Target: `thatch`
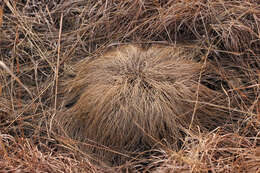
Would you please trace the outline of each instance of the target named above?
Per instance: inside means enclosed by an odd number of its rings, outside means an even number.
[[[1,170],[10,165],[20,166],[20,171],[26,170],[25,162],[12,162],[17,159],[12,153],[19,144],[25,139],[35,148],[39,150],[39,157],[46,157],[55,152],[67,157],[58,161],[67,164],[65,160],[72,159],[74,164],[80,160],[83,162],[82,167],[84,173],[84,164],[89,166],[88,155],[76,147],[76,142],[65,136],[61,137],[54,132],[55,115],[66,110],[61,109],[63,96],[59,94],[62,89],[58,85],[69,75],[74,75],[74,64],[86,58],[96,59],[111,45],[126,43],[164,43],[173,45],[182,42],[193,42],[203,55],[201,63],[206,63],[210,70],[209,78],[202,76],[206,81],[201,84],[225,97],[220,103],[214,103],[218,108],[229,111],[229,115],[242,114],[239,120],[231,123],[222,131],[216,130],[210,133],[220,138],[212,138],[203,134],[190,136],[189,143],[199,151],[209,151],[204,148],[209,147],[222,158],[211,161],[212,152],[202,152],[197,162],[203,163],[203,167],[196,167],[197,172],[206,172],[210,170],[223,170],[227,164],[240,168],[235,171],[256,172],[259,168],[259,164],[252,161],[260,158],[254,151],[259,148],[259,115],[260,47],[259,32],[260,6],[259,1],[253,0],[193,0],[189,1],[171,0],[162,1],[134,0],[119,1],[115,0],[100,1],[88,0],[68,1],[64,0],[44,1],[31,1],[5,0],[0,2],[0,87],[2,91],[0,101],[0,129],[1,135],[8,134],[18,145],[12,145],[1,158]],[[193,170],[194,162],[181,162],[181,158],[193,158],[189,155],[182,154],[190,151],[189,146],[184,142],[179,152],[182,157],[171,157],[172,150],[165,149],[166,154],[161,160],[168,161],[165,167],[179,167],[181,163],[187,171]],[[226,140],[225,134],[238,135],[245,141],[249,141],[248,145],[238,146],[229,146],[225,148],[198,145],[197,139],[204,141],[211,141],[220,144],[216,139]],[[74,165],[68,165],[66,172],[77,172]],[[232,148],[235,160],[224,154]],[[117,168],[121,170],[127,169],[133,162]],[[50,150],[43,150],[38,143],[42,143]],[[236,138],[229,138],[230,143],[237,143]],[[25,152],[23,157],[30,157],[29,152]],[[144,169],[151,167],[145,165],[138,165]],[[36,170],[36,163],[30,168]],[[91,168],[95,173],[96,164]],[[12,144],[5,143],[7,149]],[[78,156],[72,158],[71,153]],[[251,170],[252,164],[257,165]]]

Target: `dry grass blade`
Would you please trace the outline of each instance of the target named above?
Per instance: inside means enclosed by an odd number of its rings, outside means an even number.
[[[0,29],[2,27],[3,19],[3,5],[1,1],[0,3]]]
[[[21,82],[19,78],[16,77],[14,73],[12,73],[10,69],[1,61],[0,62],[0,66],[9,74],[24,88],[28,93],[31,97],[32,99],[33,97],[33,96],[30,90]]]
[[[60,45],[62,31],[63,17],[63,13],[61,14],[60,23],[59,34],[58,45],[57,60],[57,64],[55,74],[55,96],[54,107],[56,111],[57,109],[57,104],[58,88],[58,81],[59,73],[60,59],[60,55],[61,43]],[[50,121],[50,131],[52,131],[52,128],[53,120],[56,114],[56,112],[55,112]]]

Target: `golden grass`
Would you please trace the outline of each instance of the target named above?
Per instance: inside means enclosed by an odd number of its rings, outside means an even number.
[[[260,76],[260,29],[260,5],[258,1],[252,0],[197,0],[183,1],[175,0],[159,1],[137,0],[113,1],[75,1],[55,0],[50,2],[34,1],[5,0],[0,2],[3,7],[3,18],[0,30],[0,60],[7,68],[0,67],[0,87],[2,91],[0,98],[0,171],[41,172],[123,172],[129,170],[163,172],[256,172],[260,171],[259,141],[258,136],[259,132],[260,106],[259,96]],[[239,119],[226,124],[208,133],[200,133],[196,134],[186,131],[180,150],[175,150],[167,148],[156,149],[159,154],[152,155],[143,161],[130,161],[118,167],[111,167],[102,162],[96,164],[90,161],[92,156],[86,153],[77,145],[78,141],[56,134],[56,128],[55,115],[64,111],[62,87],[58,87],[60,83],[75,75],[74,64],[87,57],[93,60],[102,55],[109,46],[126,43],[160,44],[164,43],[172,45],[184,42],[192,42],[202,54],[201,61],[210,67],[209,75],[201,75],[206,82],[201,81],[203,85],[225,96],[218,104],[218,109],[225,109],[232,118],[235,114],[243,115]],[[213,106],[210,102],[205,101],[204,105]]]
[[[68,110],[60,113],[58,120],[57,126],[62,126],[68,135],[73,138],[87,143],[94,147],[87,147],[90,149],[89,154],[94,153],[98,153],[100,159],[111,162],[115,164],[120,164],[122,160],[129,159],[134,155],[130,152],[141,152],[155,148],[159,148],[168,147],[176,150],[180,147],[180,143],[187,129],[190,133],[199,133],[200,131],[211,130],[226,123],[231,122],[229,118],[235,119],[236,112],[230,115],[227,106],[235,106],[226,104],[225,94],[207,87],[208,80],[214,72],[208,67],[207,63],[200,62],[202,55],[200,49],[192,48],[188,45],[177,45],[173,46],[161,45],[153,45],[147,48],[143,48],[137,45],[129,44],[119,46],[106,52],[93,60],[87,60],[81,61],[74,67],[75,71],[75,77],[64,82],[64,99],[67,103]],[[107,151],[107,147],[115,152]],[[104,149],[100,149],[103,145]]]

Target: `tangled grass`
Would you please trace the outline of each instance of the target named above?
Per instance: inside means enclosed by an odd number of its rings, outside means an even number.
[[[140,0],[112,1],[97,1],[89,0],[67,1],[63,0],[43,1],[4,0],[0,3],[3,10],[3,19],[0,14],[0,60],[1,64],[0,75],[0,86],[1,90],[0,103],[0,165],[1,171],[40,172],[103,172],[126,171],[133,168],[137,171],[172,172],[190,171],[195,172],[229,172],[259,172],[259,128],[260,106],[259,98],[260,64],[260,43],[259,39],[260,5],[257,0],[201,0],[181,1],[177,0],[157,1]],[[216,73],[216,77],[211,76],[204,85],[225,95],[226,100],[222,100],[219,108],[229,111],[230,116],[237,113],[244,115],[240,119],[219,127],[207,134],[202,133],[196,134],[186,132],[180,150],[176,151],[169,148],[159,149],[160,155],[151,157],[148,165],[132,162],[128,162],[120,166],[112,167],[105,164],[95,164],[89,161],[92,157],[85,153],[77,145],[78,141],[57,134],[55,130],[55,115],[63,111],[62,90],[59,85],[67,76],[74,75],[74,64],[87,57],[96,58],[103,54],[108,46],[117,44],[128,43],[160,44],[164,43],[173,45],[183,42],[194,42],[203,54],[202,58]]]

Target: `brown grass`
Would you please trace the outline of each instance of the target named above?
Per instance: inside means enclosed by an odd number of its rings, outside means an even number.
[[[230,117],[228,109],[220,109],[227,106],[223,95],[199,83],[208,83],[206,78],[210,78],[210,74],[211,70],[207,68],[207,64],[203,69],[203,63],[199,62],[203,55],[197,48],[192,48],[188,45],[167,46],[163,45],[154,45],[148,48],[142,48],[137,45],[123,45],[113,49],[94,59],[80,62],[74,67],[76,76],[69,80],[65,81],[65,98],[69,104],[70,109],[64,113],[59,114],[58,122],[63,122],[64,129],[69,136],[75,139],[88,143],[93,146],[89,153],[98,153],[103,160],[112,162],[118,164],[127,157],[131,158],[131,152],[138,152],[153,148],[157,145],[177,149],[182,137],[187,130],[191,133],[199,133],[199,130],[211,130],[221,125],[225,124]],[[109,149],[115,152],[106,152]]]
[[[201,0],[181,1],[177,0],[157,1],[139,0],[109,1],[67,1],[63,0],[45,1],[37,1],[5,0],[0,2],[3,7],[3,18],[0,30],[0,60],[7,68],[0,67],[0,87],[2,91],[0,98],[0,171],[41,172],[104,172],[127,171],[130,167],[135,169],[159,172],[209,172],[259,172],[259,127],[260,107],[259,103],[260,63],[260,43],[259,39],[260,5],[257,0]],[[139,164],[134,161],[115,168],[103,165],[99,166],[89,162],[90,155],[83,152],[77,145],[78,141],[56,134],[55,117],[57,113],[63,112],[62,93],[58,85],[62,81],[75,74],[74,64],[87,57],[94,63],[110,45],[129,43],[180,44],[180,42],[193,42],[202,56],[196,63],[207,64],[209,70],[202,71],[201,84],[221,95],[224,99],[212,105],[209,100],[202,105],[208,105],[209,109],[218,105],[218,109],[225,110],[232,117],[238,113],[243,116],[238,120],[219,127],[209,133],[193,133],[185,130],[183,143],[179,151],[175,151],[170,148],[157,149],[160,154],[151,156],[149,160],[150,164]],[[197,76],[195,82],[199,82]]]

